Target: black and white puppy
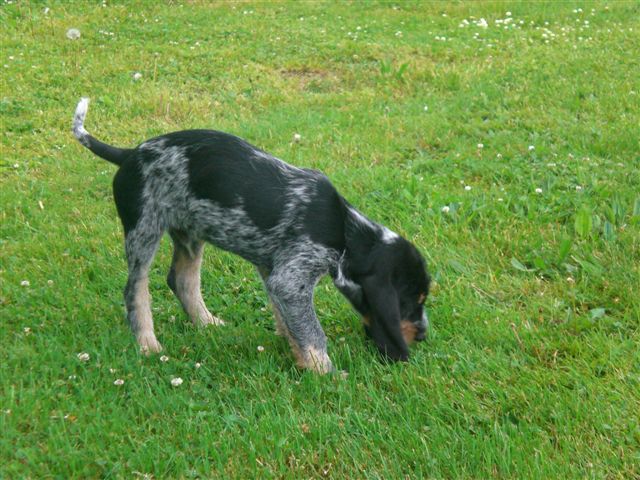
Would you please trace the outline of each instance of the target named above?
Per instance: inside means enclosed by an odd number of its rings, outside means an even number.
[[[116,207],[124,228],[128,275],[124,295],[129,323],[143,352],[159,352],[161,347],[154,334],[148,287],[149,268],[162,236],[167,230],[174,243],[173,259],[167,281],[196,325],[223,324],[205,307],[200,288],[200,271],[204,241],[240,256],[254,264],[261,276],[274,308],[277,333],[287,336],[299,366],[324,374],[334,368],[327,352],[326,337],[314,312],[313,290],[320,277],[329,272],[335,284],[362,316],[366,332],[383,356],[390,360],[408,360],[408,343],[423,339],[429,322],[423,305],[429,289],[429,278],[423,257],[411,243],[385,227],[366,218],[343,198],[324,175],[316,171],[292,166],[232,135],[212,130],[193,130],[171,133],[151,139],[132,149],[121,149],[98,141],[85,130],[84,121],[88,108],[88,99],[82,98],[75,112],[72,131],[81,144],[98,156],[119,166],[113,182]]]

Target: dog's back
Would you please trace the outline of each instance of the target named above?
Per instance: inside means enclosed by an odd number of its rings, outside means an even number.
[[[114,181],[114,194],[119,212],[134,227],[140,220],[160,223],[164,229],[185,231],[194,236],[239,255],[257,265],[271,266],[274,253],[280,248],[288,248],[305,237],[304,241],[315,241],[337,249],[341,247],[343,216],[342,200],[326,177],[318,172],[291,166],[233,135],[211,130],[190,130],[167,134],[147,141],[132,150],[123,161]],[[132,199],[138,206],[138,212],[130,212]],[[319,220],[323,223],[322,228],[312,228]],[[327,230],[326,226],[331,226],[339,231]]]

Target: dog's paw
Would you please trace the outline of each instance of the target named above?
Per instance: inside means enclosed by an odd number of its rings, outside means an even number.
[[[226,323],[221,319],[213,315],[207,311],[206,314],[199,316],[197,321],[195,322],[197,326],[204,327],[209,325],[218,326],[222,326]]]
[[[333,365],[329,357],[325,351],[320,350],[310,347],[305,350],[303,357],[303,367],[322,375],[330,373],[334,371]]]
[[[145,355],[148,355],[162,351],[162,347],[152,332],[144,333],[138,336],[137,340],[140,347],[140,352]]]

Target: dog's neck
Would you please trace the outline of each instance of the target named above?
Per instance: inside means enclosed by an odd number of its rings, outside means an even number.
[[[399,238],[397,234],[386,227],[371,220],[353,207],[348,205],[345,218],[345,248],[339,260],[339,268],[341,272],[346,278],[350,279],[351,275],[361,270],[370,262],[373,249],[381,243],[386,244],[391,244]]]

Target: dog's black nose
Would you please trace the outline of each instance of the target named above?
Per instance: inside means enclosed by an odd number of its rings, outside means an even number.
[[[426,332],[424,331],[420,332],[419,332],[415,335],[414,340],[418,342],[424,341],[426,338]]]

